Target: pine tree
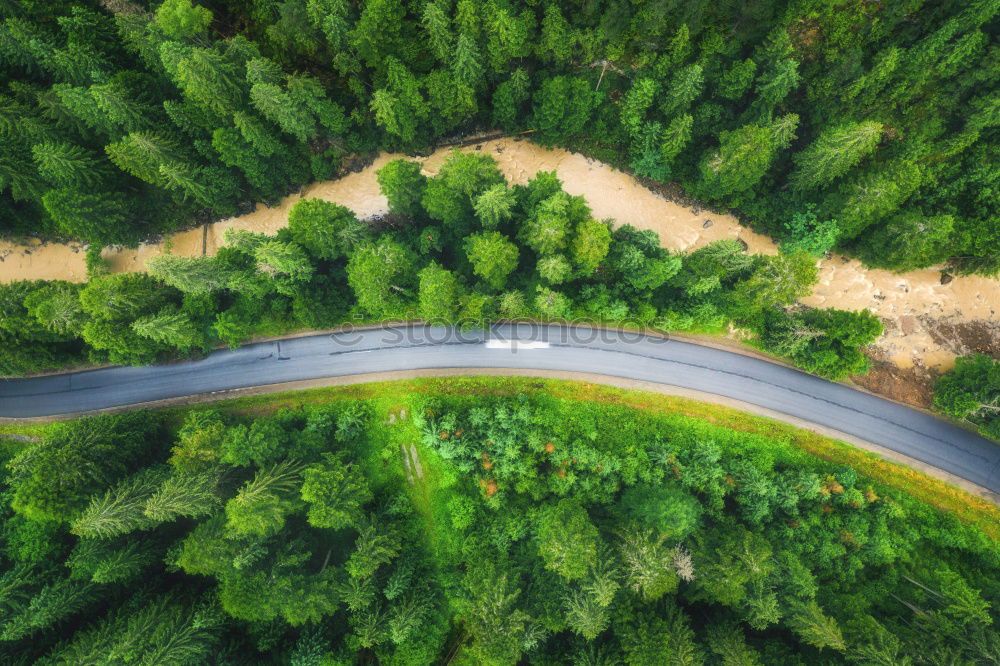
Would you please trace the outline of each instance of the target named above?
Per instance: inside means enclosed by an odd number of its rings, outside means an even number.
[[[840,91],[841,98],[845,103],[855,101],[860,108],[867,108],[876,103],[880,94],[890,82],[894,73],[899,66],[903,51],[896,47],[889,47],[880,52],[876,57],[869,71],[861,75],[852,83]]]
[[[377,171],[376,176],[382,194],[387,198],[391,212],[411,217],[418,217],[423,212],[420,203],[427,185],[427,178],[421,172],[421,167],[418,162],[400,159],[391,161]]]
[[[470,602],[464,614],[466,626],[473,639],[469,652],[481,663],[492,663],[513,664],[518,662],[522,653],[524,640],[530,618],[526,613],[514,606],[522,591],[511,587],[507,574],[483,580],[482,584],[472,585],[467,573],[466,587],[470,590]]]
[[[208,471],[192,474],[175,474],[168,476],[158,488],[147,498],[144,509],[144,515],[151,520],[159,523],[173,521],[179,517],[198,518],[212,514],[219,505],[218,485],[221,477],[221,470],[212,469]]]
[[[400,535],[390,527],[373,522],[369,522],[358,528],[358,536],[355,542],[355,549],[349,557],[345,565],[346,572],[353,578],[371,578],[381,566],[388,564],[394,560],[400,552],[401,544]]]
[[[758,97],[754,105],[760,105],[764,108],[772,108],[783,100],[793,90],[797,87],[800,81],[800,76],[798,72],[798,61],[789,58],[778,60],[771,69],[765,71],[758,77],[756,91]]]
[[[96,598],[96,590],[93,584],[64,579],[59,579],[42,588],[21,611],[7,618],[0,633],[0,640],[15,641],[32,635],[39,631],[51,628],[59,622],[82,610]]]
[[[372,499],[372,494],[365,479],[354,465],[344,463],[341,458],[330,454],[323,454],[323,462],[306,468],[303,474],[303,482],[300,492],[301,498],[309,505],[308,514],[309,523],[315,527],[337,529],[353,526],[360,523],[364,514],[362,506]]]
[[[305,75],[293,75],[288,77],[287,90],[290,97],[294,103],[313,116],[318,126],[317,133],[329,137],[337,137],[346,133],[350,128],[351,122],[347,117],[343,108],[328,98],[328,93],[318,79]]]
[[[107,538],[129,533],[137,529],[145,529],[152,524],[144,514],[144,508],[147,501],[158,488],[163,478],[162,472],[155,468],[150,468],[107,490],[103,495],[94,497],[84,511],[72,522],[71,533],[84,538]]]
[[[278,533],[284,525],[287,513],[293,508],[296,498],[294,494],[299,488],[303,468],[301,464],[292,460],[286,460],[262,469],[258,470],[253,479],[244,484],[233,498],[228,501],[225,507],[226,529],[237,535],[264,537]]]
[[[375,114],[377,122],[388,132],[398,137],[404,143],[412,143],[416,138],[420,124],[429,114],[429,108],[419,89],[419,85],[413,74],[397,59],[391,57],[386,59],[388,87],[379,89],[373,93],[370,107]]]
[[[405,8],[400,0],[372,0],[365,3],[358,19],[349,35],[350,44],[367,66],[373,68],[380,68],[388,53],[394,53],[394,48],[400,40],[400,32],[404,24]]]
[[[859,246],[859,254],[868,265],[900,271],[916,270],[941,262],[946,258],[951,248],[952,235],[955,228],[955,219],[949,215],[939,215],[927,216],[916,210],[907,210],[894,215],[871,231]]]
[[[825,615],[815,600],[807,603],[796,602],[792,604],[791,611],[787,622],[793,631],[799,635],[804,642],[819,649],[827,648],[842,651],[847,648],[841,632],[835,620]]]
[[[49,282],[44,289],[40,289],[28,295],[24,300],[24,304],[31,316],[40,322],[46,328],[56,333],[67,335],[76,335],[87,318],[80,305],[79,294],[80,289],[78,285],[54,282]]]
[[[668,169],[674,160],[688,144],[692,137],[693,117],[689,114],[684,114],[673,119],[663,132],[659,148],[660,152],[660,157]]]
[[[558,4],[552,3],[546,6],[541,25],[541,35],[536,47],[536,52],[544,61],[558,65],[567,65],[573,55],[575,37],[573,29],[560,10]]]
[[[518,128],[521,106],[529,100],[530,79],[524,69],[519,68],[514,70],[510,78],[503,82],[497,87],[492,99],[493,109],[493,119],[496,124],[508,131],[512,131]]]
[[[166,187],[177,190],[186,198],[190,198],[200,204],[208,207],[212,205],[214,198],[209,186],[206,182],[204,169],[177,161],[173,161],[160,164],[158,170]]]
[[[416,593],[411,593],[398,602],[393,604],[388,618],[389,634],[393,644],[402,645],[414,637],[414,633],[419,631],[425,624],[428,614],[432,611],[433,607],[430,599]]]
[[[762,666],[759,654],[747,645],[742,628],[738,625],[723,625],[713,627],[708,636],[708,644],[710,648],[721,660],[722,666]]]
[[[311,114],[293,101],[290,96],[279,87],[271,84],[260,83],[253,86],[250,90],[250,97],[254,106],[264,117],[278,125],[282,130],[303,142],[316,135],[317,130],[315,121]]]
[[[258,263],[258,269],[264,273],[272,277],[280,275],[294,281],[307,281],[315,270],[304,250],[296,243],[270,240],[260,244],[255,250],[254,255]]]
[[[494,229],[511,218],[516,200],[515,193],[504,184],[498,184],[489,188],[479,195],[474,204],[474,209],[482,224],[485,229]]]
[[[461,33],[457,40],[451,65],[452,70],[458,82],[473,89],[478,88],[483,76],[483,68],[480,53],[474,41],[467,34]]]
[[[77,580],[82,580],[100,584],[130,582],[158,559],[148,544],[135,539],[123,544],[101,539],[83,539],[75,546],[67,558],[66,563],[70,570],[70,578]]]
[[[185,51],[173,66],[172,78],[191,100],[216,112],[224,117],[230,117],[234,111],[242,107],[246,98],[246,87],[238,67],[219,54],[205,48],[192,48]],[[161,55],[164,59],[164,64],[170,72],[171,67],[167,65],[168,51],[161,48]]]
[[[265,165],[263,156],[257,153],[253,146],[247,142],[236,128],[220,128],[213,131],[211,143],[223,164],[240,169],[247,182],[258,191],[263,192],[265,196],[282,191],[281,183],[276,180],[282,174],[270,165]]]
[[[440,1],[425,3],[421,23],[427,34],[432,51],[437,59],[443,63],[449,62],[452,51],[452,43],[453,39],[450,29],[448,16]]]
[[[140,99],[123,81],[113,80],[104,84],[91,86],[89,90],[90,94],[94,99],[97,107],[110,123],[122,134],[140,130],[151,126],[153,120],[158,118],[158,110],[153,106]]]
[[[459,0],[455,3],[454,18],[454,24],[457,32],[467,34],[473,39],[477,41],[480,39],[482,30],[482,18],[481,5],[473,0]]]
[[[534,16],[529,10],[522,11],[520,16],[513,16],[513,9],[496,3],[489,3],[485,6],[486,12],[486,52],[491,70],[499,74],[508,71],[510,61],[517,58],[524,58],[530,55],[531,49],[530,41],[533,34]]]
[[[30,148],[6,139],[0,143],[0,190],[9,191],[10,197],[16,201],[28,201],[37,200],[48,189],[45,180],[38,172]]]
[[[633,82],[621,105],[620,118],[623,127],[633,138],[638,137],[643,126],[646,113],[660,89],[659,85],[651,78],[640,78]]]
[[[581,591],[573,591],[563,601],[567,623],[572,631],[589,640],[593,640],[606,629],[610,621],[609,614],[606,607],[600,604],[593,596]]]
[[[694,64],[680,70],[675,73],[665,91],[664,98],[660,105],[662,112],[668,117],[685,112],[701,93],[704,83],[703,69],[700,65]]]
[[[551,145],[565,140],[581,132],[590,118],[592,111],[597,104],[599,96],[592,90],[587,81],[575,76],[556,76],[544,80],[540,89],[534,94],[534,110],[533,121],[538,133],[536,138],[544,145]]]
[[[518,246],[497,231],[472,234],[465,240],[464,247],[468,258],[473,267],[474,273],[485,280],[490,287],[497,290],[502,289],[508,277],[517,267],[519,260]]]
[[[125,196],[118,192],[85,193],[75,189],[56,189],[48,191],[42,198],[42,204],[61,232],[71,237],[84,239],[96,245],[103,246],[111,244],[134,242],[137,234],[135,227],[130,224],[132,218],[128,209]]]
[[[625,529],[620,533],[621,541],[619,546],[626,582],[629,587],[645,599],[650,601],[658,599],[667,593],[676,590],[678,583],[678,576],[669,565],[669,550],[664,544],[666,535],[658,535],[651,529],[645,529],[636,525]]]
[[[359,221],[351,210],[338,204],[317,199],[303,199],[296,203],[289,214],[289,228],[295,241],[315,257],[327,260],[332,260],[348,254],[367,232],[367,227]]]
[[[353,289],[358,306],[373,317],[387,318],[400,315],[403,304],[403,296],[408,294],[416,279],[415,258],[412,252],[403,245],[384,237],[376,242],[370,242],[360,245],[350,256],[347,267],[348,282]]]
[[[223,288],[228,280],[226,269],[220,261],[212,257],[186,257],[167,254],[161,254],[150,259],[146,265],[147,272],[167,284],[185,293],[196,294],[206,294]]]
[[[419,297],[420,315],[422,319],[428,322],[440,325],[448,325],[456,321],[462,289],[458,279],[455,274],[433,262],[419,272]]]
[[[783,305],[788,305],[809,294],[818,277],[815,260],[803,252],[792,252],[769,257],[757,265],[753,273],[734,287],[734,296],[737,300],[745,298],[749,301],[740,301],[747,312]]]
[[[222,439],[220,460],[231,465],[264,467],[280,459],[288,449],[288,437],[286,432],[277,422],[270,420],[256,420],[248,426],[239,423],[229,427]]]
[[[213,17],[212,12],[205,7],[193,5],[191,0],[165,0],[156,11],[155,16],[156,25],[170,38],[181,40],[190,40],[203,33],[211,22]]]
[[[265,156],[273,155],[282,149],[282,143],[261,120],[252,114],[240,111],[234,114],[233,119],[234,124],[246,141],[250,143],[259,154]]]
[[[756,73],[757,65],[754,60],[748,58],[742,61],[735,62],[732,66],[722,77],[717,88],[717,94],[726,99],[736,101],[742,98],[753,82]]]
[[[228,229],[224,233],[224,241],[227,247],[230,247],[242,253],[252,256],[260,245],[272,239],[265,234],[244,229],[233,227]]]
[[[902,206],[917,190],[924,181],[928,177],[921,165],[905,159],[896,159],[863,171],[840,187],[840,207],[835,216],[841,227],[841,243],[856,238],[863,230],[887,217]]]
[[[658,74],[664,77],[668,71],[678,67],[687,60],[691,53],[690,31],[686,22],[679,27],[669,43],[665,52],[661,57],[657,64]]]
[[[348,15],[350,9],[345,0],[308,0],[306,4],[306,12],[312,25],[316,28],[321,30],[327,41],[328,48],[334,52],[341,50],[346,46],[347,34],[349,30]]]
[[[153,315],[135,320],[132,324],[133,330],[139,335],[184,351],[203,346],[205,342],[204,335],[186,313],[169,308]]]
[[[539,553],[544,560],[547,568],[555,571],[568,581],[583,577],[596,562],[599,536],[586,511],[579,503],[568,499],[562,499],[543,516],[538,529]]]
[[[116,142],[107,145],[105,149],[111,161],[124,171],[148,183],[165,186],[167,181],[160,172],[160,165],[179,160],[183,155],[173,139],[164,134],[153,132],[134,132]]]
[[[744,191],[756,185],[763,177],[775,158],[778,150],[786,146],[794,136],[794,131],[799,118],[793,114],[789,114],[768,125],[746,125],[735,130],[724,132],[720,135],[720,148],[707,154],[702,161],[700,190],[704,197],[718,198]]]
[[[704,656],[695,637],[695,633],[689,625],[689,618],[682,608],[674,603],[667,603],[665,610],[665,616],[669,629],[669,638],[668,642],[672,654],[670,664],[674,666],[699,666],[704,663]]]
[[[74,188],[80,189],[91,188],[100,183],[107,174],[104,161],[95,154],[79,146],[66,142],[46,142],[32,146],[32,152],[39,174],[51,182],[55,187]]]
[[[866,121],[824,129],[813,143],[794,157],[797,167],[789,177],[795,188],[800,190],[818,188],[826,185],[845,173],[874,151],[881,137],[883,125],[877,122]]]

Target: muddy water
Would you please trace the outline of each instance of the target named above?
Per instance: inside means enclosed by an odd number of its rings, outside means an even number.
[[[886,356],[902,368],[914,365],[948,367],[956,354],[968,351],[936,343],[930,333],[929,319],[958,323],[973,321],[996,321],[996,309],[1000,307],[1000,282],[976,277],[961,277],[941,286],[939,272],[930,269],[901,274],[864,268],[859,262],[840,257],[820,261],[820,280],[811,296],[803,301],[807,305],[857,310],[867,308],[890,321],[889,332],[879,344]],[[724,238],[740,238],[751,252],[773,254],[778,250],[771,240],[744,227],[732,216],[693,210],[652,193],[628,175],[599,162],[562,150],[547,150],[526,141],[501,139],[465,149],[492,154],[511,183],[524,183],[540,170],[555,170],[569,193],[584,195],[596,216],[658,232],[665,247],[688,250]],[[161,243],[144,245],[137,249],[106,249],[104,255],[114,271],[141,271],[149,258],[168,250],[179,255],[213,254],[222,244],[225,230],[236,227],[270,234],[287,225],[288,210],[301,198],[319,198],[344,204],[363,219],[386,211],[388,205],[378,188],[374,171],[401,155],[381,154],[369,168],[336,180],[306,186],[301,193],[284,198],[276,208],[259,205],[255,212],[176,234]],[[79,245],[46,244],[26,247],[0,243],[0,283],[20,279],[61,279],[80,282],[85,279],[84,254]],[[421,161],[428,176],[435,174],[450,151],[444,148]]]

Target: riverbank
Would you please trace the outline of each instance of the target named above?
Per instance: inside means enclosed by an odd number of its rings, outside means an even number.
[[[839,255],[819,260],[820,278],[812,294],[801,302],[808,306],[857,310],[868,308],[883,319],[887,333],[868,351],[874,362],[873,373],[855,380],[865,388],[911,404],[927,406],[934,377],[951,367],[956,356],[978,351],[1000,356],[1000,329],[995,310],[1000,307],[1000,282],[975,276],[944,278],[939,271],[928,269],[899,274],[864,267],[860,262]],[[665,247],[687,251],[724,238],[740,238],[752,253],[776,254],[778,246],[769,238],[744,227],[736,217],[685,206],[643,186],[633,176],[574,152],[546,149],[525,140],[497,139],[462,148],[491,153],[510,182],[524,183],[540,170],[556,171],[568,192],[585,196],[596,217],[656,231]],[[103,255],[114,272],[142,271],[148,259],[167,251],[180,255],[214,254],[222,245],[225,231],[233,227],[272,234],[287,224],[288,211],[301,198],[321,198],[347,206],[363,219],[386,213],[387,203],[380,193],[374,172],[399,154],[381,154],[366,168],[336,180],[312,184],[271,208],[259,205],[254,212],[169,236],[158,243],[144,244],[136,249],[107,248]],[[79,244],[46,243],[23,246],[0,242],[0,282],[27,279],[85,280],[84,248]],[[443,148],[424,158],[419,158],[427,175],[434,175],[451,149]]]

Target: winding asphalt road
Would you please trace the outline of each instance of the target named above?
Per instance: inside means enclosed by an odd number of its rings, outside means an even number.
[[[732,398],[825,426],[882,446],[948,472],[996,493],[1000,493],[1000,445],[925,413],[773,363],[709,347],[633,333],[591,328],[518,324],[466,332],[451,328],[403,326],[297,338],[249,345],[233,351],[216,351],[203,360],[145,367],[119,367],[25,379],[0,380],[0,417],[22,418],[68,414],[217,391],[320,378],[406,370],[452,368],[500,368],[584,372],[682,387]],[[508,339],[541,343],[512,349],[504,344]]]

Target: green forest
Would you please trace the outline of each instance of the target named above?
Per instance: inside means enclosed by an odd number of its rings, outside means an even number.
[[[582,151],[658,182],[677,183],[691,198],[738,212],[748,223],[791,245],[820,252],[834,247],[856,255],[872,266],[903,270],[949,261],[952,272],[994,274],[1000,270],[1000,223],[996,208],[998,180],[997,14],[1000,0],[790,1],[630,0],[361,0],[164,0],[1,0],[0,13],[0,231],[11,235],[77,238],[95,245],[135,243],[142,238],[250,209],[255,201],[271,202],[311,181],[335,177],[351,157],[385,149],[423,152],[445,139],[482,131],[531,132],[532,140]]]
[[[975,354],[958,358],[953,369],[939,378],[934,387],[934,406],[940,411],[957,420],[971,425],[978,429],[981,434],[1000,442],[1000,362],[983,354]]]
[[[755,344],[831,380],[866,371],[869,362],[860,349],[882,334],[881,320],[868,312],[798,309],[794,301],[808,294],[818,275],[813,255],[796,247],[775,256],[749,255],[737,240],[722,240],[685,255],[664,250],[656,233],[594,219],[583,197],[567,195],[553,172],[540,172],[524,186],[509,187],[491,155],[455,151],[432,179],[421,174],[419,163],[396,159],[377,173],[393,214],[375,224],[362,223],[344,206],[316,199],[301,199],[289,213],[289,226],[272,237],[247,231],[229,233],[227,246],[211,257],[159,256],[149,261],[148,274],[104,274],[96,262],[89,283],[25,281],[0,286],[0,374],[16,375],[81,363],[139,364],[205,353],[222,342],[234,347],[255,335],[279,334],[298,329],[324,329],[347,323],[408,319],[481,327],[496,319],[571,320],[667,331],[724,332],[731,323],[753,332]]]
[[[868,371],[865,348],[883,334],[883,322],[871,313],[799,305],[818,279],[817,259],[835,251],[892,272],[937,267],[947,274],[1000,277],[999,0],[0,0],[0,238],[85,243],[87,282],[22,280],[0,285],[0,379],[104,364],[139,365],[195,358],[263,337],[401,320],[480,328],[497,321],[573,322],[662,333],[722,334],[833,381]],[[764,666],[1000,666],[1000,513],[987,500],[811,431],[684,398],[521,378],[474,377],[388,382],[157,410],[125,411],[44,424],[0,425],[0,664],[180,666]],[[666,250],[656,232],[594,217],[585,196],[569,195],[554,172],[541,171],[513,186],[485,151],[453,151],[432,177],[413,159],[388,160],[376,173],[390,212],[364,221],[342,205],[314,198],[299,199],[277,234],[230,230],[215,256],[160,254],[139,273],[113,273],[100,252],[243,213],[367,165],[383,150],[417,157],[473,137],[501,135],[566,148],[630,172],[655,191],[690,206],[728,212],[779,243],[777,255],[755,255],[736,238],[685,251]],[[934,408],[1000,442],[1000,361],[975,353],[935,380]]]
[[[732,430],[678,414],[563,398],[542,391],[507,396],[498,380],[453,385],[439,379],[436,390],[304,402],[301,394],[286,394],[277,411],[260,402],[92,417],[45,426],[38,441],[4,440],[0,543],[0,657],[4,664],[374,664],[534,665],[995,664],[1000,653],[1000,547],[979,529],[847,468],[809,455],[785,438]]]

